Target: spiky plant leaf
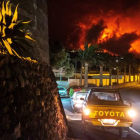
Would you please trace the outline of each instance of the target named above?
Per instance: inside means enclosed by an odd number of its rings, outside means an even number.
[[[16,29],[20,29],[21,30],[26,29],[28,25],[31,21],[24,22],[20,21],[19,21],[17,25],[18,26],[15,26]]]
[[[16,24],[17,26],[17,23],[11,23],[9,27],[7,28],[12,29],[13,29]]]
[[[18,16],[18,11],[17,11],[19,3],[16,7],[13,17],[12,22],[17,22]]]
[[[11,16],[12,14],[12,9],[11,11],[12,4],[10,4],[8,12],[8,15]]]
[[[8,38],[7,40],[9,44],[12,44],[12,42],[11,38]]]
[[[2,20],[2,14],[0,10],[0,23]]]
[[[26,42],[28,41],[22,41],[25,40],[30,40],[34,41],[30,36],[30,35],[25,29],[30,21],[25,22],[21,21],[18,21],[18,5],[16,6],[15,11],[13,15],[12,14],[11,8],[12,4],[8,4],[10,3],[9,0],[6,4],[3,0],[2,7],[0,10],[0,41],[2,45],[0,45],[0,49],[4,50],[8,53],[10,54],[14,54],[18,56],[17,53],[18,52],[23,50],[28,52],[27,48],[29,48],[28,45],[31,49],[31,45],[29,45],[30,44]],[[4,48],[5,45],[5,50]],[[16,53],[14,52],[17,51]],[[20,41],[17,41],[18,40]]]
[[[19,40],[14,40],[14,42],[20,44],[21,45],[21,49],[27,52],[28,51],[33,47],[25,40],[23,39],[17,39]]]
[[[9,7],[8,6],[10,1],[9,0],[6,4],[6,14],[9,15]]]
[[[2,22],[5,26],[6,24],[5,14],[3,16],[3,20]]]
[[[6,36],[5,32],[6,26],[3,26],[2,33],[2,37],[5,37]]]
[[[5,40],[3,40],[3,42],[8,51],[12,56],[13,54],[10,44]]]
[[[2,16],[5,16],[5,4],[3,0],[2,7]]]
[[[13,49],[14,54],[20,58],[22,57],[20,56],[19,56],[17,52]]]
[[[26,38],[30,40],[34,41],[30,36],[26,34],[25,37]]]

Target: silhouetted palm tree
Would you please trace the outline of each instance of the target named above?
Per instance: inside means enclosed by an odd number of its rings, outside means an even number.
[[[81,61],[84,65],[85,69],[85,74],[84,87],[88,87],[88,68],[89,64],[95,64],[96,61],[94,57],[95,57],[95,51],[98,49],[97,46],[93,45],[88,46],[90,45],[86,44],[85,44],[84,49],[85,50],[80,49],[78,53],[78,55],[81,59]]]
[[[127,53],[127,54],[123,56],[125,57],[123,57],[125,61],[129,67],[129,82],[131,82],[131,68],[135,61],[134,56],[132,53]]]
[[[116,67],[115,62],[116,64],[115,60],[115,56],[110,55],[112,54],[106,53],[105,60],[105,65],[108,69],[109,67],[109,85],[113,84],[112,83],[112,72],[113,68],[115,68]]]
[[[96,62],[96,66],[100,68],[100,81],[99,86],[101,86],[102,88],[103,84],[103,68],[105,65],[105,61],[106,53],[105,53],[101,51],[98,52],[97,51],[95,56]]]
[[[140,70],[139,71],[140,66],[140,62],[137,60],[135,58],[132,66],[132,72],[134,79],[133,77],[134,80],[132,81],[136,81],[135,76],[136,74],[137,76],[137,80],[138,82],[138,77]]]

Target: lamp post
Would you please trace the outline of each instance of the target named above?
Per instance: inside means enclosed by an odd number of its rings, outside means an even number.
[[[118,64],[117,65],[116,71],[117,73],[117,85],[119,82],[119,69]],[[116,64],[117,63],[119,63],[118,57],[116,60]]]
[[[115,74],[115,83],[117,78],[117,75]],[[116,71],[116,67],[114,67],[114,69]],[[115,72],[116,73],[116,72]]]
[[[102,82],[103,78],[103,66],[100,66],[100,87],[104,86],[103,85],[103,80]]]

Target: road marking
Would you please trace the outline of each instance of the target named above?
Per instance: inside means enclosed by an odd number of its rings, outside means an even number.
[[[140,133],[136,131],[136,130],[131,127],[130,128],[131,130],[140,136]]]

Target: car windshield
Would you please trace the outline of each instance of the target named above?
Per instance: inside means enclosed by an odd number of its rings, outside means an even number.
[[[74,97],[75,100],[80,100],[80,98],[84,98],[84,100],[87,93],[86,92],[80,93],[82,92],[77,92]]]
[[[115,92],[92,92],[89,97],[89,101],[119,101],[120,99],[119,94]]]

